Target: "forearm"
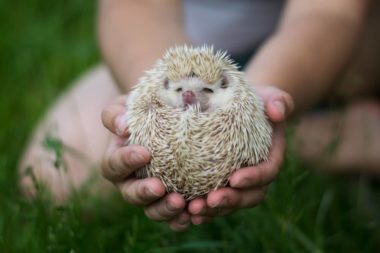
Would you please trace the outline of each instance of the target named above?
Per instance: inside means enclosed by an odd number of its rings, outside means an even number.
[[[294,98],[297,112],[306,110],[319,101],[327,94],[349,61],[356,47],[365,19],[366,5],[360,10],[350,12],[334,13],[310,10],[302,11],[287,10],[277,31],[262,48],[246,69],[247,76],[251,83],[274,85],[290,94]]]
[[[101,0],[99,8],[99,22],[98,29],[100,46],[104,60],[111,70],[119,86],[123,92],[127,92],[137,81],[144,71],[150,68],[154,63],[164,52],[170,46],[187,42],[187,39],[182,27],[182,21],[181,4],[179,0],[164,0],[160,1],[150,0]]]

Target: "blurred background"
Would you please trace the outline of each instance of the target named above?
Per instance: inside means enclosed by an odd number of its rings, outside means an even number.
[[[56,207],[44,193],[34,201],[25,201],[18,189],[17,162],[29,135],[42,115],[64,89],[84,72],[99,62],[100,58],[96,43],[95,23],[96,13],[96,1],[84,0],[51,1],[43,0],[13,1],[0,0],[0,180],[0,252],[110,252],[219,252],[380,252],[380,184],[367,176],[339,177],[321,175],[299,162],[292,151],[291,143],[284,167],[278,179],[272,186],[264,203],[254,209],[241,211],[226,218],[220,218],[210,224],[194,227],[183,233],[172,233],[165,225],[148,220],[140,209],[132,207],[125,203],[116,192],[110,199],[97,196],[88,197],[86,191],[75,193],[67,206]],[[293,135],[290,128],[288,135]]]

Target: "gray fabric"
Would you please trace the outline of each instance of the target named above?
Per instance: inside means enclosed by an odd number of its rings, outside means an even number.
[[[284,1],[278,0],[183,0],[184,22],[187,33],[194,44],[198,45],[209,44],[213,44],[215,48],[228,50],[230,54],[239,55],[251,52],[255,48],[270,34],[273,32],[276,27],[283,5]]]

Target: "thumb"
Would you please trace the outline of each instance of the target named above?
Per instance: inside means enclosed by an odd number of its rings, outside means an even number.
[[[286,120],[289,115],[294,111],[294,104],[293,99],[288,93],[277,88],[272,86],[259,86],[255,88],[257,92],[263,100],[265,111],[269,119],[274,123],[280,123]]]

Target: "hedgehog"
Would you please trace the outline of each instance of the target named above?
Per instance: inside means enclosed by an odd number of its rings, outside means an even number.
[[[168,49],[162,58],[158,60],[152,69],[146,72],[131,92],[126,103],[126,115],[129,135],[126,145],[139,144],[151,152],[151,161],[144,167],[136,171],[137,178],[156,177],[162,180],[167,192],[176,192],[182,195],[187,201],[203,196],[212,190],[228,185],[229,175],[240,168],[255,165],[267,159],[271,143],[272,128],[263,110],[263,104],[234,62],[224,51],[214,51],[213,47],[206,46],[198,47],[192,47],[184,45]]]

